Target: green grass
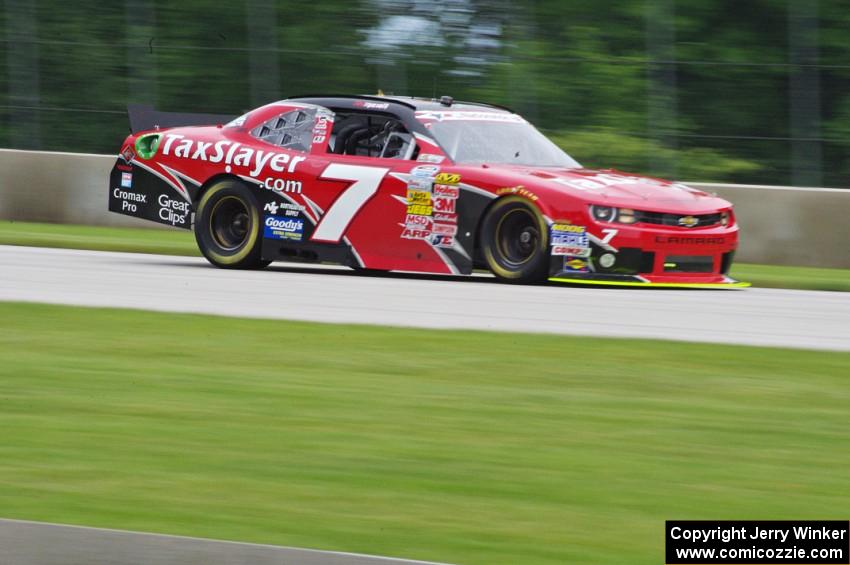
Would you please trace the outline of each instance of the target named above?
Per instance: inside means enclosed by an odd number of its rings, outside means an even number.
[[[664,519],[845,519],[850,503],[850,354],[661,342],[344,326],[9,303],[0,305],[0,513],[6,517],[390,555],[471,564],[662,563]]]
[[[182,230],[167,230],[120,228],[14,222],[0,222],[0,244],[151,253],[200,256],[193,236],[190,232]],[[757,287],[764,287],[842,291],[850,291],[850,269],[837,269],[746,264],[734,264],[731,274],[734,278],[750,282]]]
[[[0,221],[0,245],[13,245],[126,252],[200,256],[194,237],[190,231],[175,229],[115,228],[109,227]]]

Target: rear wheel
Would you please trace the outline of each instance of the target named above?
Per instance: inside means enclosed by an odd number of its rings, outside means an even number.
[[[549,269],[548,238],[548,228],[545,220],[537,209],[524,199],[517,197],[507,197],[496,202],[490,209],[483,220],[481,228],[481,243],[483,254],[488,266],[495,276],[507,282],[522,283],[538,282],[547,278]]]
[[[247,269],[263,268],[271,262],[262,260],[261,255],[261,222],[257,201],[250,189],[240,182],[228,179],[216,182],[207,189],[200,201],[195,220],[194,232],[196,240],[202,253],[210,263],[220,268]]]

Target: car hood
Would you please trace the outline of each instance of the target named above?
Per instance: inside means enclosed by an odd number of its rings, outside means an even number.
[[[729,202],[716,196],[680,183],[641,176],[614,170],[601,170],[536,167],[494,166],[490,167],[519,184],[543,194],[561,193],[592,203],[663,212],[697,213],[714,211],[731,207]]]

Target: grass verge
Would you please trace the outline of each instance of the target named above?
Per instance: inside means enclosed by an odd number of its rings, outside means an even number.
[[[182,230],[166,230],[123,228],[110,228],[86,226],[11,222],[0,222],[0,244],[149,253],[200,256],[193,236],[190,232]],[[836,269],[749,264],[735,264],[731,274],[734,278],[752,283],[757,287],[842,291],[850,291],[850,269]]]
[[[850,354],[678,343],[346,326],[8,303],[0,304],[0,510],[7,517],[389,555],[469,564],[658,563],[662,561],[664,519],[841,519],[850,504],[850,430]]]

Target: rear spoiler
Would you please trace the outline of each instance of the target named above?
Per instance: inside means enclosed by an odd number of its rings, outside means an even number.
[[[152,105],[132,104],[127,107],[130,123],[130,128],[132,133],[158,128],[167,128],[185,126],[196,126],[224,124],[233,120],[238,116],[232,115],[226,115],[191,113],[165,112],[155,110]]]

